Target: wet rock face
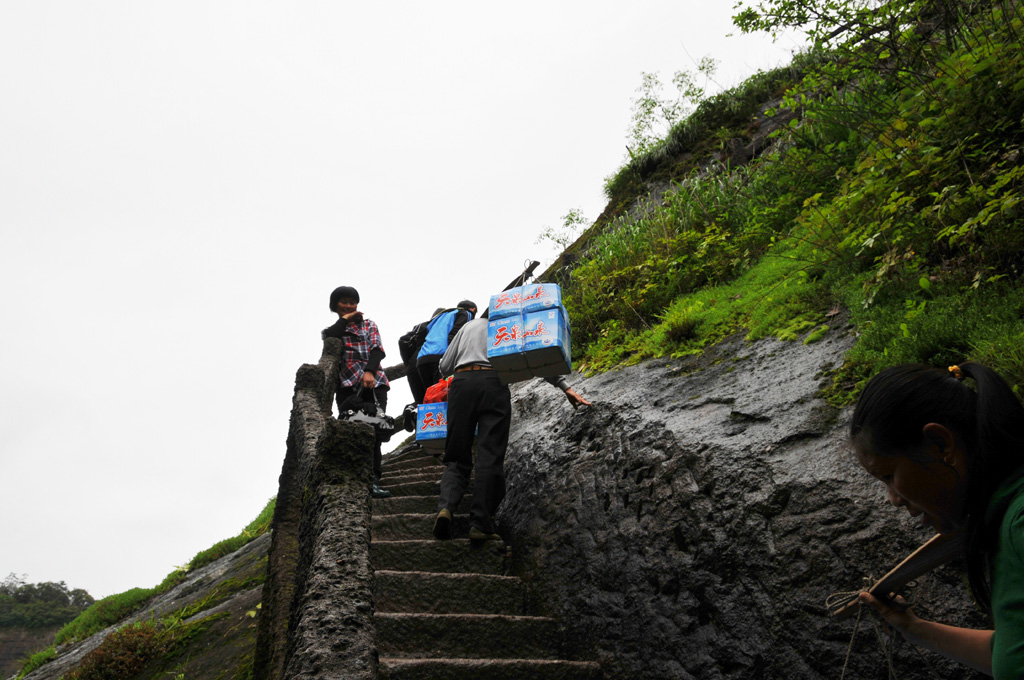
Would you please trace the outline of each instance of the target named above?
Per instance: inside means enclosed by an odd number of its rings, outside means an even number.
[[[849,416],[815,398],[824,370],[839,362],[851,339],[836,329],[816,344],[729,340],[695,364],[660,360],[585,380],[575,376],[569,382],[596,405],[574,413],[560,392],[538,381],[513,387],[513,431],[506,463],[508,493],[498,518],[503,535],[513,543],[517,565],[541,604],[566,623],[580,650],[595,651],[608,678],[835,678],[841,671],[855,623],[830,621],[823,604],[830,593],[859,588],[865,575],[877,579],[931,535],[885,501],[883,488],[858,467],[848,451],[845,430]],[[957,571],[948,566],[919,580],[920,614],[950,623],[981,626]],[[856,638],[847,677],[885,677],[885,661],[871,625],[864,621]],[[893,660],[900,678],[934,677],[913,650],[902,644]],[[933,656],[928,660],[942,670],[967,678],[964,668],[946,665]]]

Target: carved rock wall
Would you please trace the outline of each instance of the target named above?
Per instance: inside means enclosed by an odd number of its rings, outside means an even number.
[[[341,342],[327,338],[319,364],[302,366],[298,371],[288,440],[275,512],[254,669],[257,680],[330,677],[375,679],[377,671],[376,641],[372,622],[372,572],[369,561],[369,486],[372,475],[373,432],[369,425],[335,421],[331,412]]]
[[[506,464],[509,491],[500,513],[500,530],[513,544],[517,570],[530,583],[538,604],[569,625],[578,646],[594,650],[608,678],[831,678],[840,676],[855,623],[832,621],[823,607],[829,593],[859,588],[864,576],[880,577],[931,535],[886,501],[882,487],[859,468],[848,451],[845,432],[849,411],[836,411],[816,397],[825,370],[840,360],[851,341],[842,327],[815,344],[730,340],[695,362],[653,361],[586,380],[574,375],[570,382],[596,405],[574,413],[559,392],[537,381],[515,386],[513,432]],[[948,565],[920,580],[918,608],[932,618],[967,625],[983,625],[971,606],[958,570]],[[886,677],[886,663],[871,625],[865,621],[856,636],[847,677]],[[916,653],[904,644],[895,653],[894,662],[900,678],[934,677]],[[946,664],[933,655],[928,658],[948,677],[969,677],[965,668]]]

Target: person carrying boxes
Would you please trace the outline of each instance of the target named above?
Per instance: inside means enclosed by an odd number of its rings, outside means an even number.
[[[511,400],[509,388],[488,360],[488,315],[486,311],[481,317],[466,323],[454,337],[440,361],[439,368],[442,375],[453,375],[448,395],[447,436],[443,461],[445,466],[440,485],[439,508],[433,528],[434,537],[442,540],[451,538],[452,516],[469,487],[473,464],[471,452],[476,431],[476,473],[470,512],[470,541],[502,540],[495,530],[493,516],[505,495],[504,463],[511,422]],[[543,379],[561,389],[574,408],[592,404],[570,388],[562,375]]]

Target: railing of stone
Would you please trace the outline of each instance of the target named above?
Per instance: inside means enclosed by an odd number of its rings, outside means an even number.
[[[254,667],[255,680],[346,678],[372,680],[377,674],[376,640],[373,625],[372,572],[369,559],[370,506],[368,490],[372,477],[373,430],[368,425],[337,421],[331,413],[341,349],[340,340],[327,338],[319,363],[302,365],[297,372],[285,459],[280,478],[258,631]]]

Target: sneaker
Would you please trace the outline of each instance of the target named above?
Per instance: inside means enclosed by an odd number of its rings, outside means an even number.
[[[446,508],[438,512],[433,528],[433,534],[436,539],[441,540],[447,540],[451,539],[451,535],[452,513]]]
[[[485,541],[494,540],[503,541],[502,537],[498,534],[494,533],[488,533],[475,526],[471,526],[469,533],[469,539],[472,541]]]
[[[388,498],[392,495],[390,491],[382,488],[376,483],[374,483],[371,490],[371,496],[374,498]]]

